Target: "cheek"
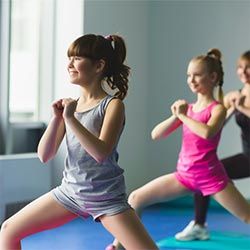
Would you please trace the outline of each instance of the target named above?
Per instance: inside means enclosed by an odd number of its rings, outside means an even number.
[[[209,83],[210,81],[211,83],[211,79],[207,77],[201,77],[197,79],[197,82],[201,84],[201,85],[205,85]]]
[[[81,70],[82,68],[82,71],[86,73],[90,73],[91,74],[93,72],[94,68],[91,64],[84,64],[86,65],[82,65]]]
[[[238,68],[236,72],[237,74],[239,77],[243,72],[243,70],[239,68],[239,70]]]
[[[74,67],[80,72],[86,71],[85,70],[86,66],[82,64],[78,64]]]
[[[248,68],[246,72],[247,76],[250,77],[250,68]]]
[[[79,72],[81,77],[87,77],[89,75],[90,71],[91,70],[87,67],[85,66],[87,65],[81,65],[80,67],[80,64],[78,68],[77,66],[78,73]]]

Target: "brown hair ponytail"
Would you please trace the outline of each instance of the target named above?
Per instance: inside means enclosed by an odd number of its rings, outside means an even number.
[[[110,65],[110,68],[107,70],[106,79],[107,84],[109,85],[111,89],[118,89],[118,93],[117,91],[114,95],[121,99],[124,99],[127,93],[128,87],[128,77],[130,72],[130,68],[126,65],[124,63],[126,56],[126,49],[124,39],[117,35],[112,35],[105,39],[111,40],[110,41],[113,47],[113,56],[112,61]]]
[[[106,62],[102,77],[104,81],[106,81],[109,87],[113,90],[118,90],[114,95],[123,100],[127,94],[128,88],[128,78],[130,71],[130,67],[124,64],[126,56],[126,47],[123,38],[117,35],[111,35],[104,37],[99,35],[91,34],[87,34],[76,39],[70,46],[68,50],[68,56],[79,56],[86,57],[94,61],[102,59]]]

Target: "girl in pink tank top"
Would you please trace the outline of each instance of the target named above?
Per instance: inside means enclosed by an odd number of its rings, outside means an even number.
[[[214,136],[208,140],[206,138],[202,138],[197,134],[192,132],[186,124],[183,124],[183,135],[181,153],[180,151],[178,165],[202,165],[200,164],[207,165],[215,163],[213,162],[218,162],[218,159],[216,155],[216,151],[220,140],[221,130]],[[198,112],[193,112],[193,108],[195,104],[188,104],[187,116],[195,120],[205,124],[208,122],[211,117],[211,113],[214,107],[219,104],[217,101],[214,101],[202,110]]]
[[[192,92],[197,95],[197,101],[193,104],[189,104],[184,100],[177,100],[171,107],[172,115],[154,128],[152,132],[152,139],[156,140],[158,139],[165,138],[179,127],[183,127],[183,132],[182,147],[179,156],[176,172],[159,177],[136,190],[131,193],[129,197],[129,204],[137,211],[141,211],[144,207],[167,199],[186,194],[190,192],[202,193],[204,195],[212,195],[221,205],[227,209],[234,215],[246,223],[250,224],[250,205],[229,180],[222,165],[218,159],[216,152],[220,138],[221,131],[226,115],[226,111],[223,105],[220,103],[223,98],[222,90],[223,78],[223,71],[220,50],[213,49],[206,54],[196,57],[191,60],[188,66],[187,75],[187,82]],[[219,102],[216,101],[213,94],[215,88],[218,88],[219,98]],[[117,249],[118,242],[114,241],[111,249]]]
[[[200,135],[193,132],[187,124],[183,123],[182,126],[183,132],[182,141],[182,145],[177,165],[177,169],[175,176],[179,182],[189,189],[195,192],[201,193],[204,195],[208,195],[216,193],[225,188],[229,180],[222,164],[219,160],[216,153],[220,138],[221,132],[221,127],[215,135],[210,138],[204,138]],[[186,115],[195,121],[203,124],[207,124],[211,118],[213,110],[221,106],[217,101],[213,101],[200,111],[194,112],[195,104],[189,104]]]

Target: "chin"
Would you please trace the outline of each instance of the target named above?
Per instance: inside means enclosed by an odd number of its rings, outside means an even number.
[[[190,88],[193,93],[197,93],[198,92],[196,88]]]
[[[74,85],[78,85],[80,84],[76,81],[70,80],[69,82]]]
[[[79,84],[79,80],[75,78],[69,78],[69,82],[73,84]]]

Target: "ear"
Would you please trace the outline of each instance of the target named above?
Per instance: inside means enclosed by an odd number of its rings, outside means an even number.
[[[212,72],[211,75],[211,79],[213,83],[216,83],[218,80],[218,74],[216,72]]]
[[[102,73],[104,71],[106,64],[105,60],[101,59],[97,61],[96,66],[96,73]]]

